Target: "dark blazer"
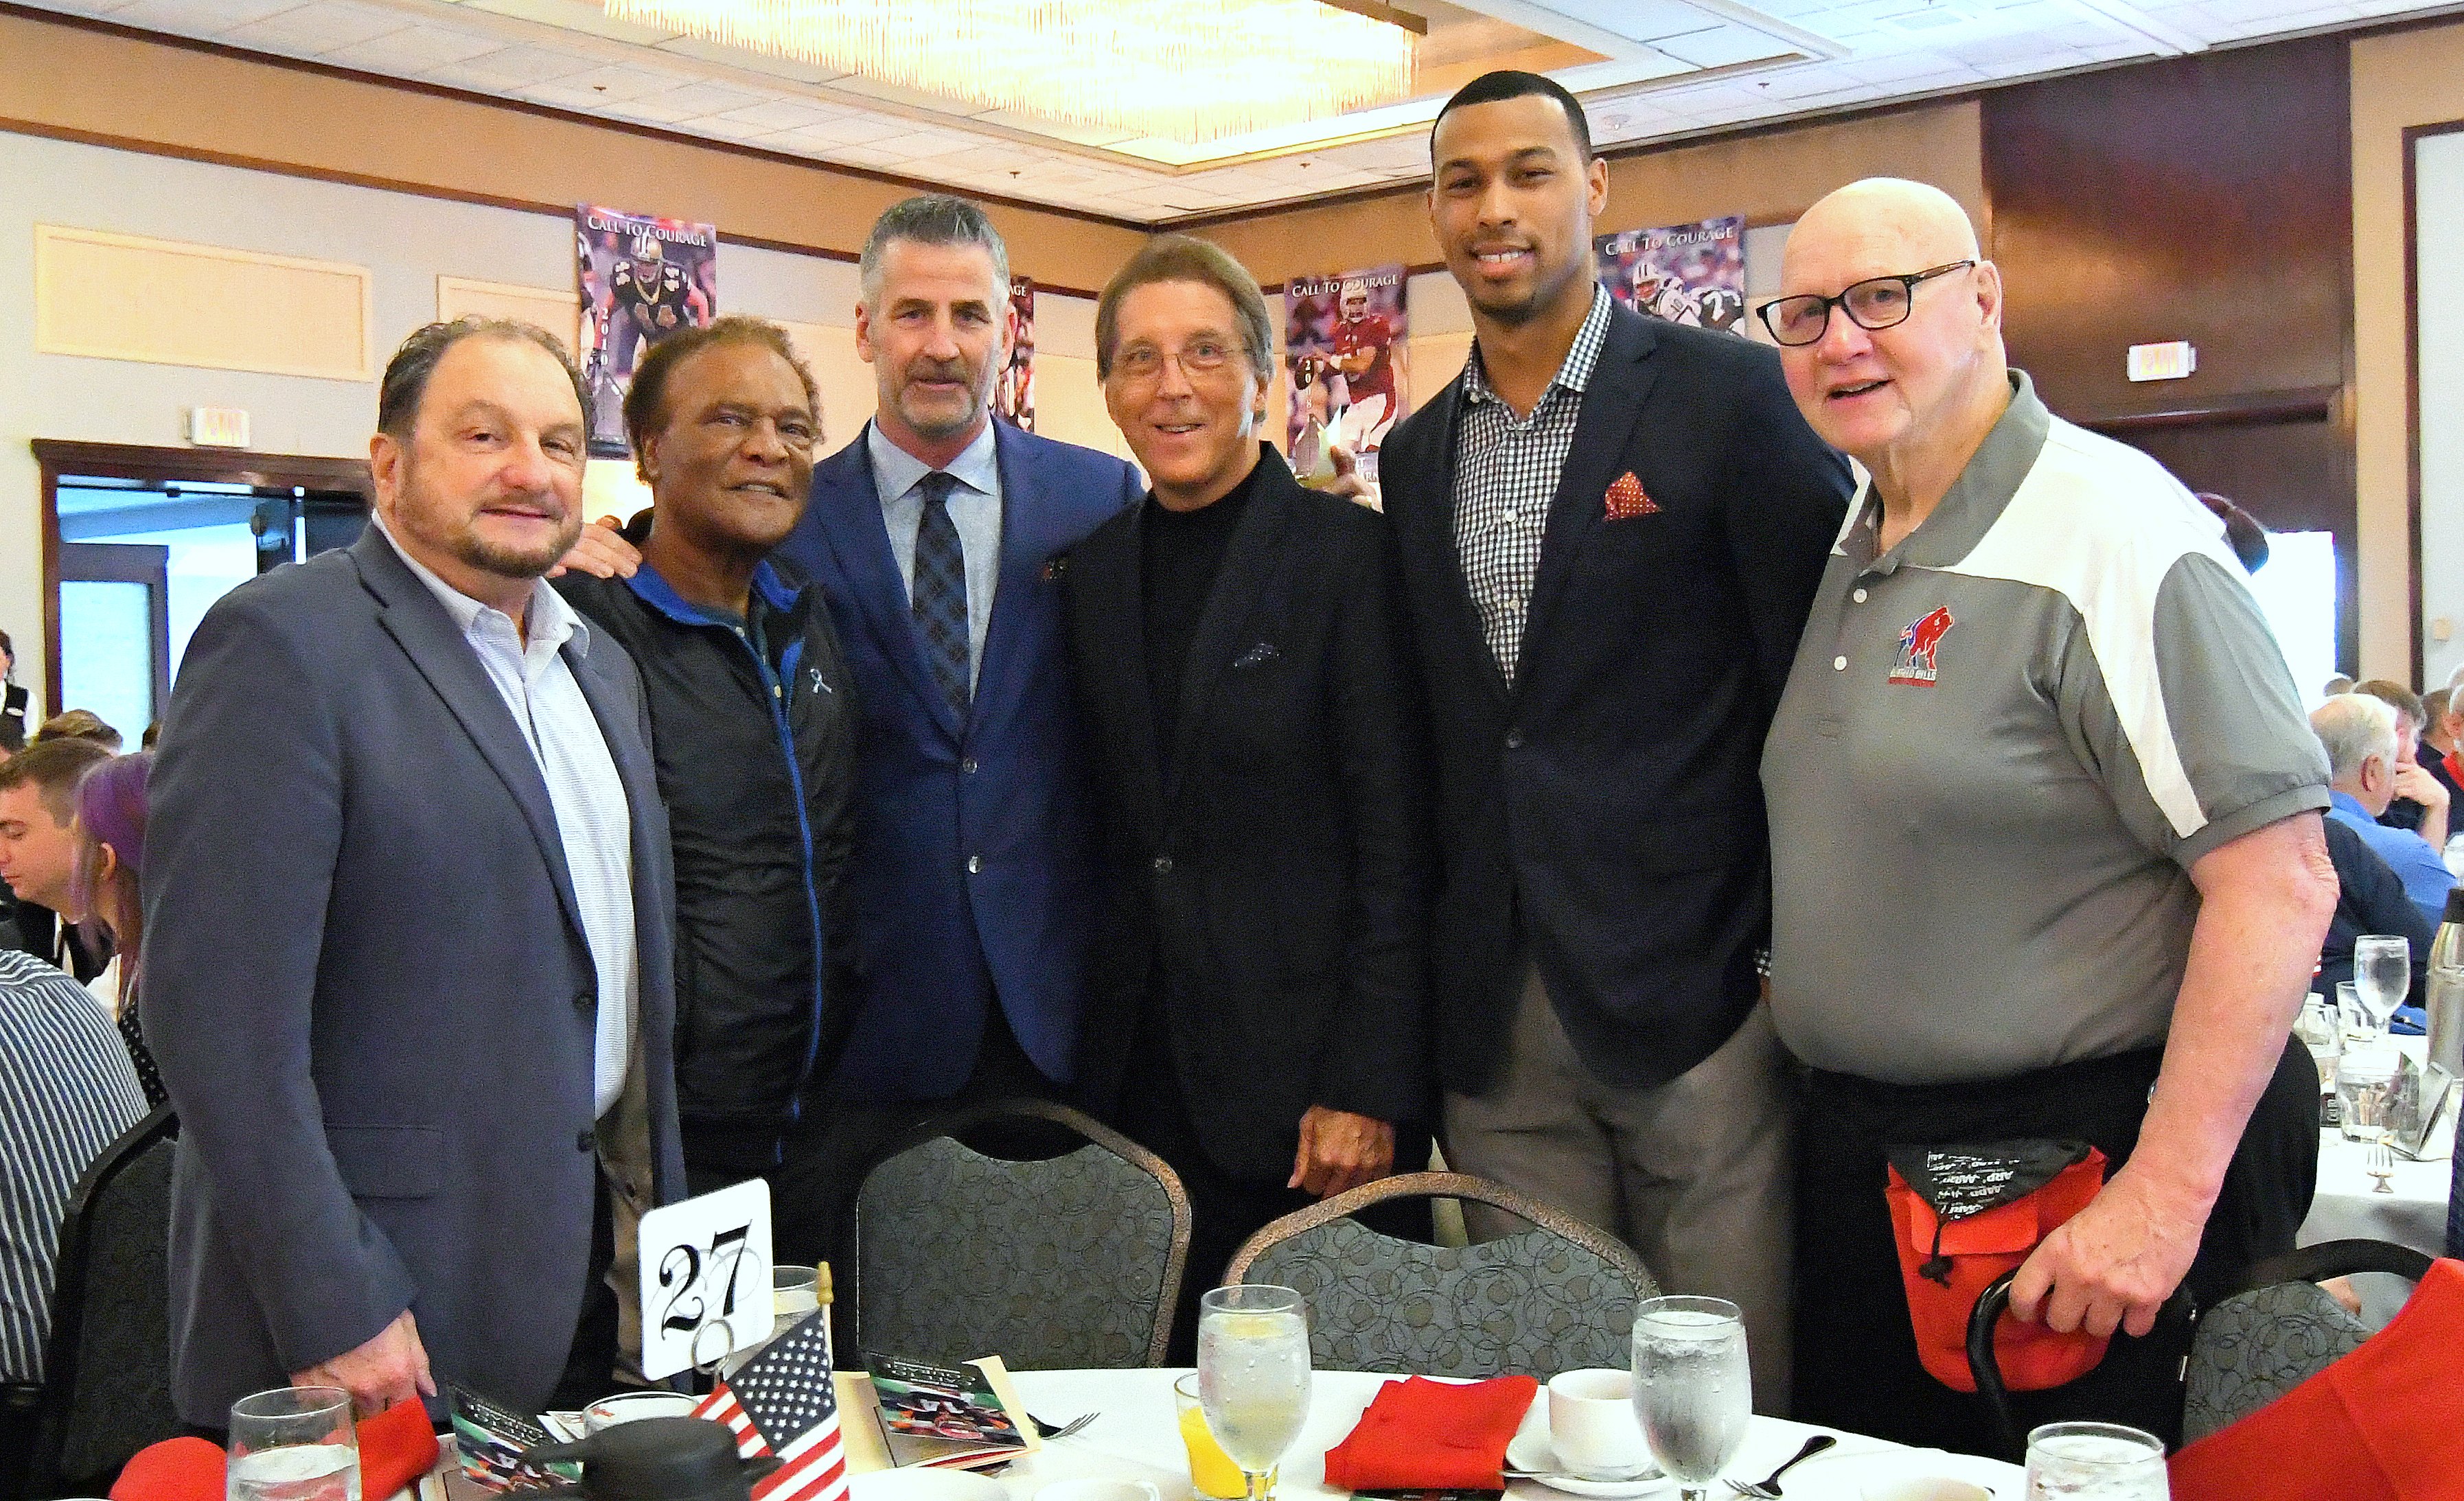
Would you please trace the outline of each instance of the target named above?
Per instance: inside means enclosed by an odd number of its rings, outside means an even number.
[[[957,1092],[973,1070],[989,1007],[998,1002],[1023,1049],[1048,1078],[1070,1077],[1096,898],[1092,831],[1051,561],[1137,498],[1142,487],[1122,460],[995,424],[1002,494],[1001,569],[968,723],[957,722],[925,660],[889,538],[863,433],[817,468],[807,511],[778,552],[825,594],[855,686],[857,713],[853,852],[838,885],[829,984],[847,1033],[828,1091],[851,1101],[935,1100]]]
[[[2333,1006],[2337,985],[2352,979],[2355,939],[2365,934],[2397,934],[2409,939],[2410,972],[2406,1004],[2420,1005],[2424,1003],[2427,961],[2436,930],[2421,907],[2409,899],[2400,879],[2356,830],[2333,818],[2323,819],[2327,850],[2340,882],[2339,898],[2322,945],[2318,969],[2309,988]]]
[[[1440,1070],[1452,1090],[1485,1089],[1504,1053],[1527,952],[1589,1068],[1615,1086],[1656,1086],[1694,1066],[1727,1038],[1756,1000],[1755,950],[1768,941],[1770,862],[1758,768],[1765,737],[1850,489],[1846,463],[1813,435],[1785,391],[1774,351],[1741,338],[1654,320],[1618,308],[1582,399],[1575,436],[1548,513],[1514,685],[1508,689],[1483,635],[1456,550],[1453,486],[1462,377],[1390,433],[1380,452],[1384,505],[1394,520],[1420,664],[1428,682],[1439,766],[1442,879],[1433,919]],[[1605,492],[1630,471],[1657,509],[1609,521]]]
[[[513,716],[451,617],[372,526],[355,545],[251,579],[210,608],[188,647],[153,772],[144,891],[144,1028],[183,1122],[172,1185],[170,1333],[173,1398],[185,1421],[221,1427],[232,1400],[363,1343],[408,1307],[436,1376],[536,1410],[562,1373],[583,1300],[596,1184],[593,1080],[595,981],[548,790]],[[628,798],[640,983],[637,1063],[649,1103],[656,1202],[679,1196],[683,1183],[673,1088],[670,848],[638,676],[620,645],[600,631],[562,654],[598,721]]]
[[[1275,451],[1265,448],[1248,508],[1231,537],[1192,642],[1167,776],[1158,750],[1144,643],[1141,508],[1110,521],[1070,555],[1066,573],[1070,643],[1102,789],[1104,845],[1116,895],[1085,1037],[1082,1089],[1100,1111],[1113,1104],[1153,973],[1187,1026],[1175,1028],[1172,1052],[1199,1140],[1222,1169],[1243,1179],[1283,1184],[1291,1169],[1300,1117],[1313,1103],[1393,1121],[1426,1120],[1433,1092],[1425,1056],[1427,899],[1432,873],[1423,707],[1410,673],[1387,523],[1375,511],[1303,489]]]

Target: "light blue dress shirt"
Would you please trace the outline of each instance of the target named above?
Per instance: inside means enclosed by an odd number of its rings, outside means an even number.
[[[596,977],[597,1008],[594,1040],[594,1117],[603,1116],[621,1097],[639,996],[638,934],[632,902],[629,804],[599,724],[560,651],[570,639],[578,655],[587,656],[591,636],[585,621],[543,580],[536,581],[529,605],[527,641],[509,616],[458,591],[403,549],[373,511],[370,519],[414,576],[438,598],[466,637],[529,746],[549,794]]]
[[[965,563],[971,692],[979,677],[1000,570],[1002,499],[993,424],[988,420],[979,435],[943,470],[957,480],[945,504],[959,539]],[[934,468],[900,448],[869,421],[865,438],[891,546],[912,605],[916,536],[924,502],[917,486]]]
[[[2331,807],[2327,815],[2350,826],[2387,863],[2400,880],[2408,897],[2423,910],[2433,928],[2443,921],[2446,897],[2455,881],[2439,854],[2414,832],[2387,827],[2375,821],[2356,796],[2331,789]]]

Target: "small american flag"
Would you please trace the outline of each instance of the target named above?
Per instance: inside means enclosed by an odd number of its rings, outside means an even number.
[[[818,1310],[771,1343],[732,1377],[725,1378],[694,1407],[693,1415],[724,1424],[737,1434],[739,1456],[750,1458],[775,1455],[782,1462],[781,1469],[752,1487],[753,1501],[845,1501],[849,1488],[833,1383],[825,1310]]]

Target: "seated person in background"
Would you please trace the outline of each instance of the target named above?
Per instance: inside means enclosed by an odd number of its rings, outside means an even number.
[[[2332,697],[2353,692],[2355,685],[2355,680],[2349,676],[2340,673],[2333,676],[2322,685],[2321,692],[2323,697]]]
[[[89,741],[116,753],[122,746],[123,738],[120,732],[90,710],[69,709],[44,722],[30,739],[30,744],[50,740],[74,739]]]
[[[2364,681],[2352,691],[2380,699],[2396,710],[2398,733],[2397,762],[2394,771],[2394,796],[2379,821],[2386,826],[2418,833],[2433,851],[2443,852],[2450,830],[2448,789],[2417,763],[2420,739],[2429,723],[2424,701],[2403,685],[2384,679]]]
[[[0,631],[0,752],[15,753],[26,742],[31,703],[30,690],[15,682],[15,661],[12,642],[6,631]]]
[[[2433,925],[2440,920],[2453,879],[2436,851],[2416,834],[2382,826],[2377,819],[2393,796],[2400,733],[2396,710],[2382,699],[2358,693],[2333,696],[2311,713],[2311,724],[2328,756],[2331,769],[2329,818],[2349,826],[2398,876],[2408,896]]]
[[[0,1383],[39,1382],[49,1324],[57,1237],[67,1201],[79,1177],[107,1145],[146,1114],[144,1094],[108,1018],[72,977],[26,953],[0,952]],[[11,1447],[5,1430],[0,1430],[0,1449]]]
[[[165,1102],[166,1095],[140,1029],[139,972],[142,917],[140,891],[147,816],[146,781],[152,762],[150,751],[113,758],[91,771],[77,785],[71,885],[73,903],[87,915],[87,927],[99,927],[114,952],[109,967],[87,987],[108,1012],[115,1015],[150,1109]]]
[[[2365,934],[2398,934],[2409,940],[2411,969],[2407,1005],[2423,1005],[2427,960],[2435,926],[2410,900],[2397,875],[2353,828],[2332,817],[2325,824],[2328,852],[2340,881],[2340,897],[2321,949],[2319,971],[2311,989],[2332,1004],[2338,984],[2352,979],[2354,940]]]
[[[93,741],[74,737],[37,740],[0,765],[0,881],[5,881],[17,899],[17,924],[24,949],[71,973],[80,984],[93,979],[106,966],[108,947],[91,945],[73,925],[83,914],[71,898],[74,802],[77,783],[90,770],[110,758],[110,751]]]
[[[2424,768],[2447,789],[2451,795],[2451,825],[2453,794],[2464,790],[2464,756],[2459,756],[2458,732],[2464,729],[2464,713],[2453,689],[2442,687],[2423,696],[2425,726],[2417,757]]]

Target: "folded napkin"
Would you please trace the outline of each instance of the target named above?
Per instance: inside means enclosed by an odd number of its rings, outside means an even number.
[[[1382,1385],[1353,1432],[1325,1456],[1327,1485],[1348,1490],[1503,1490],[1505,1451],[1538,1392],[1538,1382],[1529,1376],[1508,1376],[1469,1383],[1448,1383],[1414,1377]]]
[[[440,1452],[440,1444],[422,1403],[407,1400],[357,1425],[362,1468],[362,1494],[368,1501],[382,1501],[407,1488],[433,1468]],[[203,1438],[185,1437],[157,1443],[132,1456],[109,1492],[113,1501],[224,1501],[227,1457],[222,1449]]]
[[[2464,1341],[2464,1263],[2439,1259],[2391,1322],[2362,1345],[2255,1412],[2179,1450],[2168,1463],[2170,1495],[2179,1501],[2452,1501],[2464,1494],[2464,1382],[2453,1378],[2454,1352]]]
[[[2426,1010],[2420,1007],[2400,1006],[2392,1012],[2387,1031],[2394,1035],[2417,1036],[2426,1034]]]

